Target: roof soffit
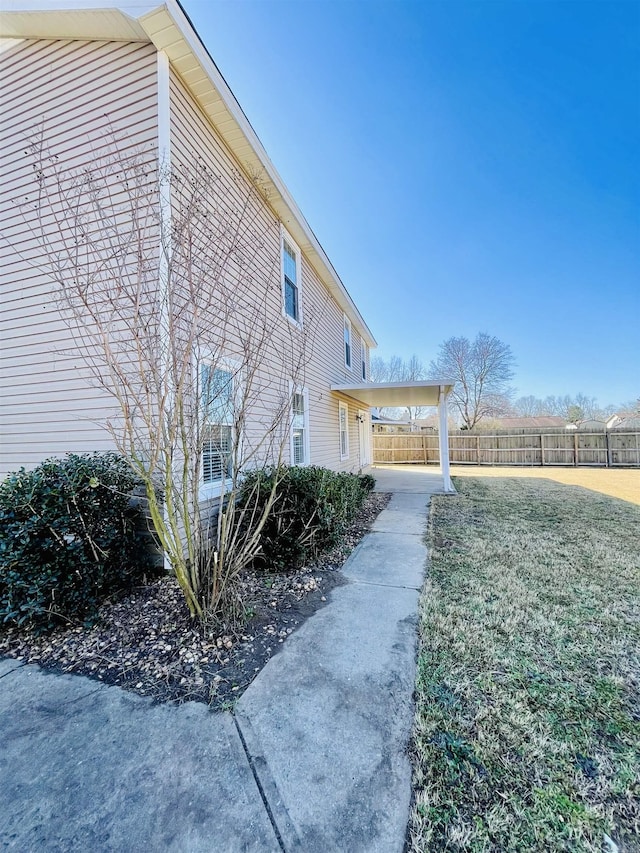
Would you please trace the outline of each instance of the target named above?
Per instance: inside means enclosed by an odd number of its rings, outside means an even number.
[[[149,41],[148,35],[135,18],[118,9],[92,8],[47,10],[43,9],[20,10],[11,8],[16,4],[4,3],[0,15],[0,36],[18,38],[83,39],[126,41]]]
[[[420,380],[415,382],[360,383],[351,385],[337,384],[331,386],[331,390],[378,408],[389,407],[414,406],[437,406],[441,399],[441,387],[446,395],[452,390],[454,383],[450,380],[436,380],[430,381]]]

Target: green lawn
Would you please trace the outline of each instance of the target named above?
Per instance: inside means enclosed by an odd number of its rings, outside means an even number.
[[[457,478],[458,497],[437,496],[432,501],[429,532],[431,565],[421,604],[421,646],[418,665],[416,721],[413,746],[414,802],[410,831],[412,851],[606,851],[605,833],[624,851],[640,850],[640,507],[583,489],[543,480]]]

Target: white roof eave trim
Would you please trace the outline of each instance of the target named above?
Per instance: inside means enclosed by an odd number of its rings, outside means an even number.
[[[374,407],[421,406],[437,406],[452,390],[454,383],[450,380],[421,380],[417,381],[376,383],[335,384],[330,387],[333,392],[348,396]]]

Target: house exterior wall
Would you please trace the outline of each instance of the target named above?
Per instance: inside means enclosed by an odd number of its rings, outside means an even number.
[[[357,415],[359,406],[354,400],[331,392],[330,385],[361,381],[362,338],[354,324],[352,331],[352,369],[346,368],[344,358],[344,314],[301,251],[301,304],[303,328],[302,334],[283,314],[280,269],[281,224],[265,199],[252,222],[257,250],[251,264],[251,281],[243,289],[243,299],[257,301],[266,287],[269,291],[268,311],[272,330],[272,345],[266,353],[259,379],[262,390],[261,399],[254,412],[256,430],[263,421],[260,406],[267,410],[278,404],[279,382],[293,379],[308,390],[310,439],[310,463],[338,470],[356,471],[361,467]],[[185,84],[172,68],[171,75],[171,162],[179,167],[202,158],[207,167],[222,180],[229,195],[228,204],[238,207],[242,205],[249,191],[248,178],[239,170],[239,166]],[[294,377],[288,376],[278,356],[302,335],[307,335],[305,346],[309,348],[310,356],[304,371]],[[338,410],[339,399],[349,405],[349,458],[341,461]],[[233,341],[226,341],[229,356],[234,356]],[[290,462],[288,442],[285,447],[285,460]],[[217,338],[212,334],[212,346]]]
[[[0,53],[2,119],[0,123],[1,173],[0,217],[3,244],[0,263],[0,477],[21,466],[32,467],[45,458],[70,452],[103,451],[113,446],[104,421],[115,413],[110,398],[96,385],[74,347],[73,337],[56,304],[55,284],[37,265],[42,252],[34,203],[38,188],[28,150],[41,130],[47,146],[59,156],[59,162],[73,170],[108,153],[112,135],[127,139],[128,146],[155,149],[157,128],[156,51],[150,43],[50,40],[22,40]],[[53,252],[56,248],[56,224],[49,216],[43,225]]]
[[[110,398],[93,380],[56,305],[54,281],[37,266],[43,241],[32,233],[37,227],[36,206],[28,203],[38,189],[27,147],[42,129],[47,145],[71,171],[108,155],[116,138],[118,146],[147,152],[151,165],[157,156],[158,116],[157,51],[151,43],[24,39],[0,53],[0,74],[3,80],[1,137],[2,161],[2,234],[5,245],[0,263],[1,308],[0,313],[0,477],[21,466],[32,467],[45,458],[70,452],[103,451],[114,445],[104,423],[118,414]],[[304,337],[308,356],[304,370],[294,376],[283,367],[282,355],[303,336],[283,314],[281,280],[281,222],[264,198],[252,217],[250,272],[231,266],[227,274],[237,277],[238,291],[249,306],[267,292],[266,309],[273,332],[255,381],[259,391],[247,426],[257,439],[291,379],[308,391],[310,463],[353,472],[361,468],[357,411],[368,407],[330,391],[330,385],[361,381],[361,335],[355,322],[352,328],[352,370],[344,366],[343,311],[301,251],[301,295]],[[219,179],[225,204],[241,207],[250,189],[249,180],[180,77],[170,69],[170,140],[172,163],[188,164],[198,157]],[[349,459],[341,460],[338,409],[339,399],[348,404]],[[52,250],[56,250],[56,224],[48,217],[45,226]],[[237,343],[228,338],[224,344],[227,356],[242,358]],[[214,329],[209,346],[220,344]],[[288,440],[285,445],[285,461],[290,461]]]

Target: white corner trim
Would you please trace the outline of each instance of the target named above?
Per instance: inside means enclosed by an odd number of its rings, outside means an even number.
[[[163,51],[157,51],[157,110],[158,130],[157,134],[158,150],[158,182],[159,204],[160,251],[158,272],[159,285],[161,353],[168,366],[169,352],[168,329],[169,329],[168,304],[169,273],[171,257],[171,236],[172,216],[170,190],[170,168],[171,164],[170,137],[170,101],[169,82],[170,72],[168,55]]]
[[[158,107],[158,154],[160,164],[169,167],[171,154],[170,145],[170,65],[168,56],[165,51],[159,50],[157,54],[157,85]]]
[[[157,54],[157,122],[158,164],[159,222],[160,234],[158,267],[160,314],[159,334],[160,338],[160,356],[163,361],[165,370],[169,371],[170,359],[169,318],[169,300],[168,296],[171,247],[170,151],[170,124],[169,59],[164,51],[159,50]],[[167,553],[164,557],[165,570],[169,568]],[[173,389],[169,387],[169,397],[173,399]],[[164,512],[166,517],[167,510],[165,502]]]

